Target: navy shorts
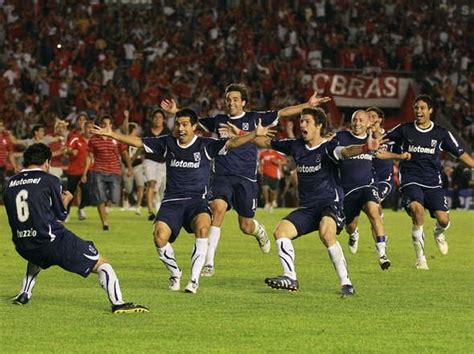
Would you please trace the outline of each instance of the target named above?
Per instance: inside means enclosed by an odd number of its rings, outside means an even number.
[[[90,201],[92,205],[97,205],[109,201],[117,205],[120,201],[121,191],[121,176],[116,174],[100,172],[93,172],[93,170],[90,174],[91,181],[88,183],[90,188]]]
[[[25,259],[42,268],[46,269],[52,266],[58,266],[67,271],[78,274],[86,278],[93,269],[99,258],[99,253],[92,241],[87,241],[80,238],[70,231],[66,229],[55,233],[56,239],[52,242],[33,250],[25,251],[17,248],[18,253]]]
[[[385,181],[379,182],[377,184],[379,198],[380,202],[386,199],[387,196],[392,192],[393,188],[393,180],[389,182]]]
[[[172,243],[176,240],[182,227],[189,233],[193,233],[192,224],[193,219],[199,214],[204,213],[211,214],[207,200],[202,198],[192,198],[192,199],[164,201],[162,203],[156,217],[156,221],[161,221],[167,224],[170,228],[172,233],[169,242]]]
[[[409,206],[411,202],[416,201],[423,205],[425,209],[428,209],[432,218],[435,218],[434,211],[448,211],[448,203],[445,190],[441,187],[437,188],[428,188],[413,184],[405,186],[401,187],[403,205],[407,213],[410,215],[410,211]]]
[[[333,201],[332,203],[324,206],[302,207],[295,210],[285,217],[284,220],[290,221],[295,227],[298,233],[298,237],[309,233],[313,231],[319,230],[319,225],[323,217],[326,216],[333,218],[336,223],[337,229],[337,234],[339,234],[343,228],[345,223],[345,218],[341,204]]]
[[[258,187],[256,183],[242,177],[234,176],[213,176],[211,184],[210,200],[218,199],[222,199],[226,201],[228,205],[228,210],[235,209],[239,216],[250,218],[254,217],[258,201]]]
[[[346,217],[346,223],[349,224],[358,216],[363,209],[363,206],[368,202],[374,202],[378,204],[380,203],[379,197],[379,193],[376,186],[368,186],[356,190],[345,196],[344,201],[344,213]]]

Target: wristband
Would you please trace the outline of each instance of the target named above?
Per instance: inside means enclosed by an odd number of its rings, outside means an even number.
[[[368,146],[367,144],[363,144],[362,147],[363,153],[368,153],[369,151]]]
[[[243,130],[240,130],[238,135],[240,136],[248,134],[247,133],[247,132]]]

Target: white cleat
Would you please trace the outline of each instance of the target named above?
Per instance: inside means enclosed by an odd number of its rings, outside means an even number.
[[[204,265],[203,269],[202,267],[201,276],[204,277],[211,277],[213,276],[215,271],[214,272],[214,267],[211,265]]]
[[[359,240],[357,239],[355,239],[349,236],[348,245],[349,250],[352,254],[356,254],[358,249],[358,244]]]
[[[260,250],[264,253],[269,253],[270,251],[271,244],[266,231],[263,225],[259,224],[259,229],[256,236],[255,236],[259,244]]]
[[[181,277],[179,277],[171,276],[169,279],[169,290],[172,291],[179,291],[180,289],[180,283]]]
[[[78,219],[81,221],[85,220],[87,217],[84,209],[78,209]]]
[[[191,282],[190,280],[185,288],[185,292],[188,293],[196,294],[199,287],[199,284],[196,282],[191,280]]]
[[[417,262],[415,264],[416,269],[423,270],[429,270],[429,268],[427,264],[427,262],[425,258],[424,258],[417,260]]]
[[[441,234],[437,237],[434,237],[436,243],[439,250],[442,255],[447,255],[448,253],[448,244],[444,235],[445,234]]]

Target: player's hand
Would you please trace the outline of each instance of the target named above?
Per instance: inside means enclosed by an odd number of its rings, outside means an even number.
[[[380,142],[382,138],[383,137],[378,138],[378,139],[373,136],[373,133],[371,129],[368,129],[367,132],[368,135],[366,144],[369,151],[376,151],[378,150],[380,146]]]
[[[174,114],[178,111],[177,104],[174,99],[165,99],[161,101],[160,106],[162,109],[169,113]]]
[[[241,129],[229,122],[225,123],[220,123],[218,130],[220,138],[230,138],[235,137],[241,135]]]
[[[331,98],[329,97],[317,97],[317,93],[315,90],[312,96],[311,96],[307,102],[309,106],[314,107],[318,106],[326,102],[331,101]]]
[[[404,160],[410,160],[411,158],[411,154],[409,152],[405,152],[401,154],[400,156],[401,158],[399,159]]]
[[[259,118],[255,133],[257,137],[265,137],[272,138],[275,136],[276,132],[277,131],[270,126],[262,126],[261,121]]]
[[[103,128],[97,125],[93,125],[90,129],[90,133],[105,136],[111,136],[112,134],[112,128],[110,127]]]

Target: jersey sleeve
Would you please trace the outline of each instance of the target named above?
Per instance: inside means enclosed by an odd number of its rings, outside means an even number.
[[[216,117],[208,117],[206,118],[200,118],[198,122],[199,124],[205,131],[210,132],[216,132],[217,130],[217,126],[216,128],[217,122],[217,121]]]
[[[295,141],[295,140],[288,139],[284,139],[282,140],[272,140],[271,143],[271,148],[275,150],[290,156],[292,155],[292,147]]]
[[[448,152],[456,157],[457,157],[461,156],[464,152],[463,148],[462,148],[452,134],[448,131],[446,131],[446,133],[442,140],[440,145],[440,149]]]
[[[226,151],[224,147],[226,143],[227,140],[219,140],[211,138],[203,138],[206,157],[210,160],[211,160],[220,154],[225,154]]]
[[[385,138],[396,143],[399,143],[403,138],[403,134],[402,125],[400,124],[393,128],[385,134]]]
[[[67,211],[64,206],[62,198],[62,189],[61,184],[59,178],[53,176],[50,179],[49,184],[51,196],[51,209],[56,218],[61,221],[65,220],[67,216]]]
[[[262,126],[274,126],[278,124],[278,112],[276,111],[266,111],[264,112],[257,112],[257,119],[256,124],[258,124],[258,119],[261,119],[262,123]]]
[[[157,137],[148,137],[142,138],[143,145],[146,152],[158,155],[160,157],[165,157],[167,152],[167,147],[166,140],[167,136],[161,136]]]
[[[333,139],[333,140],[330,141],[326,143],[325,150],[326,154],[331,160],[333,162],[337,164],[339,160],[339,159],[338,155],[335,150],[340,146],[338,140]]]

